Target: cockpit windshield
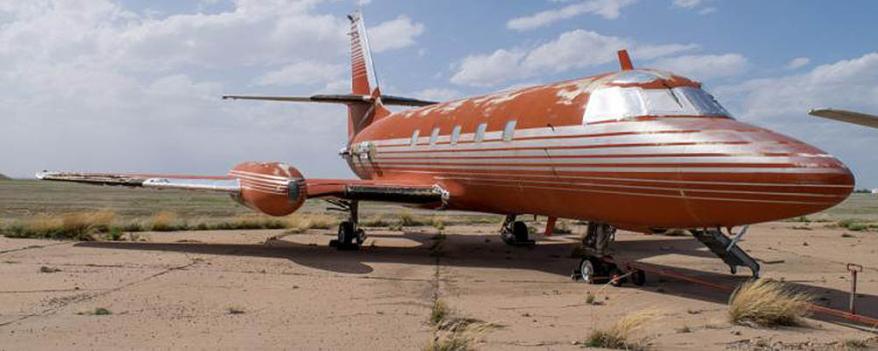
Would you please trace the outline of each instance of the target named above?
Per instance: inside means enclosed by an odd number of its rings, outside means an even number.
[[[638,87],[608,87],[593,91],[590,95],[585,114],[585,123],[591,123],[623,119],[641,116],[715,116],[730,117],[729,113],[709,94],[700,88],[690,87],[677,87],[670,89],[646,89]]]

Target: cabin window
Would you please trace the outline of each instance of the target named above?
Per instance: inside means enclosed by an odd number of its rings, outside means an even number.
[[[477,126],[477,128],[474,140],[476,143],[481,143],[484,138],[487,127],[487,123],[482,123]]]
[[[435,145],[438,139],[440,129],[441,128],[437,127],[432,130],[432,131],[429,142],[430,145]]]
[[[507,142],[512,140],[516,125],[517,121],[516,120],[512,120],[507,122],[504,128],[502,137],[503,141],[507,141]]]
[[[450,140],[451,145],[456,145],[460,137],[461,131],[461,127],[462,126],[458,125],[453,128],[451,136],[451,142]]]
[[[419,129],[415,129],[413,133],[411,139],[411,146],[416,146],[418,141],[419,135]]]

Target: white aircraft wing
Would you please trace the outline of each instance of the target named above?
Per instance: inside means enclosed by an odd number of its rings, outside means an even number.
[[[824,108],[820,109],[811,109],[808,114],[815,116],[865,126],[873,128],[878,128],[878,116],[857,112],[838,109]]]

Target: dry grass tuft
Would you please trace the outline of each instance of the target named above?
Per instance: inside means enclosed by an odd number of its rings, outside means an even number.
[[[863,350],[869,348],[869,340],[857,339],[846,339],[840,343],[840,345],[842,350]]]
[[[160,211],[152,216],[149,223],[148,227],[153,231],[173,231],[178,230],[182,227],[179,222],[177,214],[169,211]]]
[[[805,324],[803,318],[809,313],[809,305],[813,298],[809,294],[794,292],[789,289],[779,282],[767,279],[757,279],[745,283],[738,287],[730,298],[728,314],[731,322],[743,325],[756,325],[765,327],[776,326],[796,326]]]
[[[378,215],[380,216],[375,216],[366,218],[359,221],[359,225],[363,227],[387,227],[391,226],[395,223],[386,217],[382,215]]]
[[[586,346],[614,349],[635,350],[645,350],[647,346],[645,338],[636,340],[632,340],[633,334],[644,327],[647,323],[655,319],[660,315],[660,311],[651,309],[647,309],[631,313],[622,318],[609,328],[604,330],[597,329],[592,331],[585,343]]]
[[[329,229],[338,224],[337,218],[328,215],[318,214],[295,214],[285,219],[285,226],[290,232],[299,233],[309,229]]]
[[[457,317],[454,314],[442,300],[436,299],[434,302],[431,313],[430,322],[434,327],[434,336],[430,341],[423,349],[426,351],[465,351],[474,349],[473,345],[483,336],[491,330],[501,327],[500,325],[492,323],[487,323],[478,319]]]
[[[83,311],[77,312],[78,315],[95,315],[99,316],[110,315],[113,313],[109,309],[101,307],[98,307],[93,310]]]
[[[58,216],[39,215],[19,221],[6,230],[7,236],[15,237],[88,240],[94,240],[92,234],[100,232],[108,232],[115,218],[115,213],[108,211],[97,211],[95,212],[83,212],[69,213]]]
[[[445,319],[448,316],[449,312],[447,305],[441,300],[435,300],[431,310],[430,322],[433,326],[437,326],[441,324]]]

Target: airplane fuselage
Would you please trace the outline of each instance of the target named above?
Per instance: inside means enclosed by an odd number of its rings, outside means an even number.
[[[795,139],[733,119],[696,82],[660,71],[631,70],[453,101],[395,113],[375,121],[352,139],[347,159],[356,175],[365,179],[417,184],[435,183],[451,194],[447,208],[505,214],[531,214],[599,221],[634,230],[731,226],[798,216],[823,210],[844,200],[853,189],[853,177],[845,165],[827,153]]]

